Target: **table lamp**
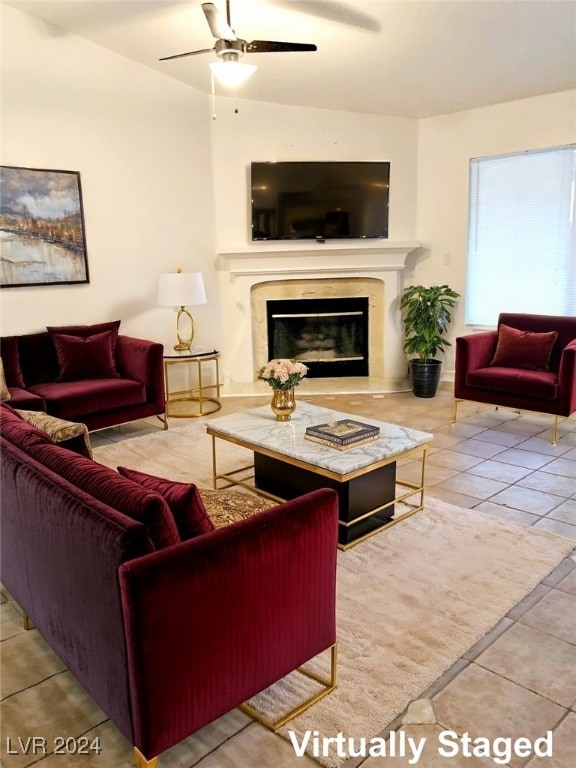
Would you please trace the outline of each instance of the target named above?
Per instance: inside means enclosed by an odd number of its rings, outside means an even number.
[[[158,298],[157,302],[159,306],[166,306],[179,307],[176,322],[176,330],[178,342],[173,348],[177,351],[189,351],[194,337],[194,324],[192,316],[185,306],[190,305],[198,305],[207,303],[202,272],[193,272],[185,273],[179,267],[175,273],[164,273],[159,276],[158,289]]]

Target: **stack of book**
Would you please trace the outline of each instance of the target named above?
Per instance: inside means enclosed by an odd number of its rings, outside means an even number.
[[[378,439],[380,431],[380,427],[347,419],[306,427],[305,438],[323,445],[341,450],[347,450]]]

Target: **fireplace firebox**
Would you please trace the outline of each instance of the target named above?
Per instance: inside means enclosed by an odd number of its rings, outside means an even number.
[[[309,367],[308,376],[320,378],[369,375],[368,344],[368,297],[363,297],[345,298],[283,299],[266,301],[269,359],[280,358],[297,359]]]

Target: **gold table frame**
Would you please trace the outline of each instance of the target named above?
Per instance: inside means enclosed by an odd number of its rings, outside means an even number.
[[[190,351],[191,352],[164,353],[165,407],[165,430],[168,426],[166,418],[195,418],[215,413],[221,409],[219,365],[220,353],[216,351],[204,354],[198,352]],[[197,364],[197,386],[182,390],[170,391],[169,367],[179,364]],[[203,384],[202,368],[203,363],[215,363],[215,383]],[[176,411],[169,406],[179,402],[193,402],[198,403],[198,410],[193,410]],[[210,390],[215,390],[215,394],[208,396],[204,393]]]
[[[417,446],[395,455],[375,462],[352,472],[342,475],[313,465],[309,463],[255,444],[248,440],[226,434],[207,424],[207,433],[211,436],[212,446],[213,488],[222,490],[234,486],[240,486],[260,496],[282,503],[287,499],[256,487],[250,480],[256,481],[253,472],[254,464],[243,466],[225,473],[218,473],[217,465],[216,439],[221,439],[247,449],[251,451],[330,479],[339,483],[345,483],[356,478],[370,473],[377,469],[420,454],[421,468],[419,483],[396,479],[396,486],[408,487],[408,491],[398,494],[392,499],[381,505],[369,510],[352,521],[339,521],[339,526],[351,527],[397,503],[419,494],[418,502],[406,512],[346,544],[338,544],[339,549],[346,550],[374,535],[395,525],[422,510],[424,506],[426,456],[429,443]],[[249,472],[253,473],[240,478],[235,476]],[[224,481],[225,485],[218,486],[218,481]]]

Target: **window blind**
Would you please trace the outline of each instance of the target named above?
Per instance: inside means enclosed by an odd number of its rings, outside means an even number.
[[[495,326],[500,312],[514,312],[561,315],[576,315],[576,274],[575,207],[576,145],[518,154],[472,159],[470,165],[469,224],[465,323],[474,325]]]

